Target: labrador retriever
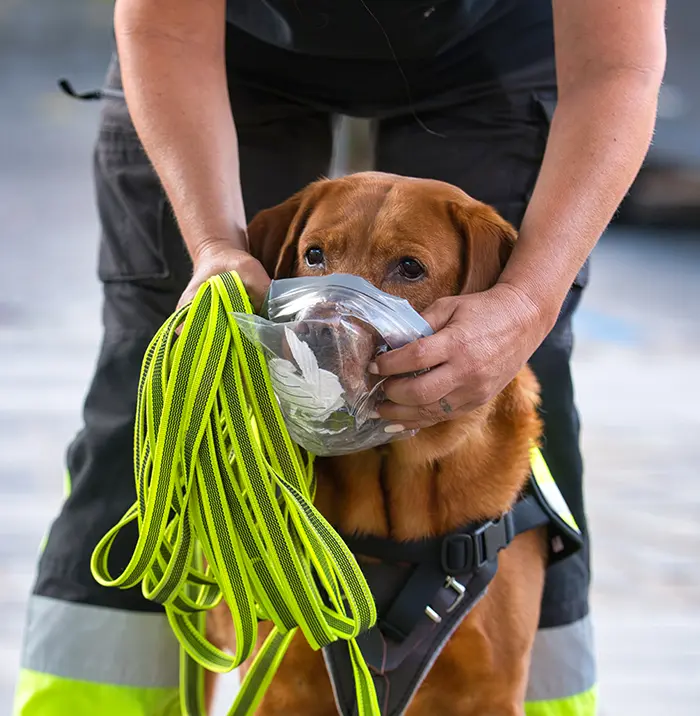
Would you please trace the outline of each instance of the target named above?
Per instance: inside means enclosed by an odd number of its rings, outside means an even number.
[[[491,208],[444,182],[370,172],[315,182],[280,205],[259,213],[249,225],[250,250],[275,278],[341,273],[357,274],[383,290],[408,300],[419,313],[440,297],[487,290],[497,281],[516,239],[516,231]],[[515,502],[529,476],[529,446],[539,441],[542,427],[537,413],[539,389],[533,373],[526,367],[491,401],[467,415],[418,432],[415,436],[370,451],[317,460],[317,508],[343,533],[363,533],[402,541],[444,534],[468,522],[498,517]],[[542,529],[521,534],[500,556],[498,571],[489,589],[452,636],[407,709],[408,716],[522,716],[532,643],[537,629],[546,558],[546,540]],[[257,713],[265,715],[333,716],[337,711],[322,657],[298,635],[293,642]],[[210,616],[209,633],[215,644],[232,647],[233,632],[224,606]]]

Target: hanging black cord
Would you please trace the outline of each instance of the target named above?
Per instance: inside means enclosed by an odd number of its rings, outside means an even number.
[[[67,95],[76,99],[87,101],[92,101],[106,99],[114,99],[123,100],[125,96],[123,91],[114,89],[104,88],[97,89],[84,92],[77,92],[72,85],[67,79],[60,79],[57,86]]]

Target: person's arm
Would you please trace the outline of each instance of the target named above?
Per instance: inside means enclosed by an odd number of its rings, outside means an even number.
[[[137,133],[165,189],[194,264],[195,276],[183,299],[190,298],[197,286],[210,275],[225,270],[239,270],[249,290],[259,300],[269,281],[262,267],[247,254],[246,221],[241,190],[236,132],[229,104],[225,60],[225,0],[116,0],[114,25],[126,101]]]
[[[552,324],[575,276],[614,214],[640,168],[650,144],[655,123],[658,96],[665,66],[666,50],[664,19],[666,0],[586,0],[582,2],[553,0],[559,100],[539,177],[521,227],[519,239],[500,281],[514,286],[543,313]]]
[[[476,408],[501,391],[529,359],[551,329],[574,278],[601,235],[638,172],[651,141],[666,56],[664,17],[666,0],[553,0],[559,97],[540,174],[522,224],[518,241],[498,283],[488,292],[439,300],[423,314],[437,333],[377,359],[376,370],[383,375],[398,375],[433,368],[417,378],[397,378],[384,384],[388,401],[379,409],[382,416],[412,428],[430,425]]]

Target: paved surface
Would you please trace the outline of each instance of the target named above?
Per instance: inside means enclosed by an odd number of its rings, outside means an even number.
[[[700,692],[700,386],[697,375],[700,364],[700,236],[618,231],[606,235],[596,252],[592,282],[579,317],[575,370],[579,402],[583,413],[588,502],[594,538],[594,604],[600,662],[600,677],[604,716],[652,716],[662,711],[677,716],[697,715]],[[99,288],[94,277],[97,232],[89,170],[98,107],[62,99],[53,89],[56,76],[69,75],[81,88],[98,84],[109,49],[109,35],[104,8],[99,6],[78,25],[53,26],[35,12],[26,35],[3,33],[3,17],[19,6],[17,0],[5,0],[0,14],[0,426],[0,715],[9,714],[26,596],[30,588],[36,552],[47,525],[60,503],[64,446],[80,424],[81,402],[96,354],[99,337]],[[42,53],[54,32],[70,38],[59,48]]]

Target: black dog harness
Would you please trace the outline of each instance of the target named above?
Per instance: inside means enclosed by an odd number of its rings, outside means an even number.
[[[399,716],[404,713],[414,695],[452,634],[485,593],[497,570],[498,553],[509,545],[517,535],[547,525],[551,560],[558,561],[578,550],[582,544],[579,530],[538,452],[539,463],[533,459],[533,475],[525,492],[511,510],[497,519],[467,525],[441,537],[402,542],[371,536],[341,535],[355,555],[373,558],[379,562],[360,563],[376,602],[379,618],[375,627],[357,637],[357,642],[372,673],[382,716]],[[324,656],[339,713],[343,716],[356,716],[355,690],[348,646],[339,640],[324,648]]]

